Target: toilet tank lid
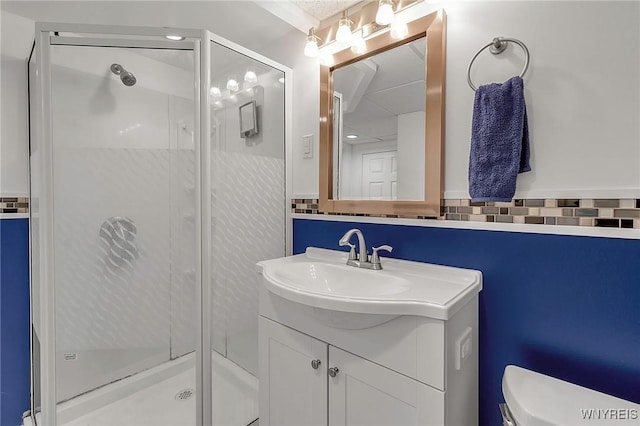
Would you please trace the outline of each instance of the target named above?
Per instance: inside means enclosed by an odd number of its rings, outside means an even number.
[[[640,422],[640,405],[551,377],[515,366],[509,364],[505,369],[502,382],[503,395],[511,413],[518,426],[576,426],[580,425],[601,426],[623,426],[631,425],[638,426]]]

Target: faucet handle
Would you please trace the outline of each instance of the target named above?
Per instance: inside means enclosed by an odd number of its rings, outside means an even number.
[[[349,246],[350,248],[348,259],[349,260],[357,260],[357,257],[355,249],[355,245],[350,243],[347,241],[340,240],[339,243],[340,246]]]
[[[380,266],[375,268],[376,269],[382,269],[379,256],[378,253],[379,250],[383,250],[385,251],[392,252],[393,249],[394,248],[388,245],[383,245],[381,246],[372,248],[371,263]]]

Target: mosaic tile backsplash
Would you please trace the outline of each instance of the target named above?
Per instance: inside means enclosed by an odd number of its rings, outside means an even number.
[[[473,203],[468,199],[445,199],[441,207],[441,220],[510,223],[598,227],[629,228],[640,228],[640,199],[516,199],[509,202],[477,202]],[[321,214],[332,214],[319,211],[318,199],[292,199],[292,213]],[[356,216],[381,216],[379,215],[357,214]],[[421,216],[412,216],[407,218],[425,219]],[[398,217],[385,215],[381,217]]]
[[[0,213],[29,213],[29,199],[26,197],[0,197]]]

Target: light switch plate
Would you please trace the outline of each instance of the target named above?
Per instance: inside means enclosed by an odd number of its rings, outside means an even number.
[[[305,135],[302,137],[303,141],[302,146],[303,158],[307,159],[308,158],[313,158],[313,135],[311,134],[309,135]]]

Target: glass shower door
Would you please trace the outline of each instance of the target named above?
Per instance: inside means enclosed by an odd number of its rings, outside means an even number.
[[[286,252],[285,147],[285,99],[284,72],[265,62],[259,61],[215,42],[211,42],[211,89],[209,99],[211,107],[211,255],[212,317],[211,321],[213,404],[213,425],[246,425],[258,418],[258,277],[254,270],[257,261],[284,256]]]
[[[55,314],[57,424],[152,425],[192,425],[196,423],[194,351],[196,347],[197,301],[196,176],[194,82],[194,50],[65,45],[52,45],[51,50],[51,83]]]

